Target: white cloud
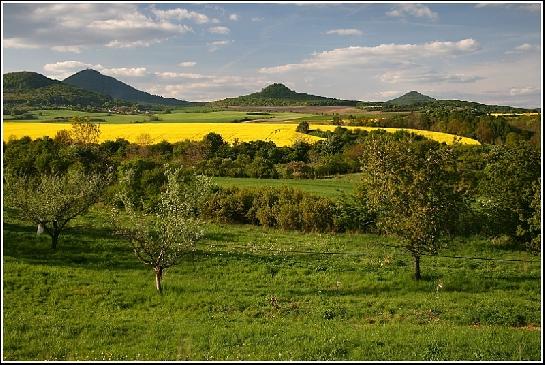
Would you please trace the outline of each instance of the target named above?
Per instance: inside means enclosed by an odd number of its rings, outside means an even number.
[[[223,26],[216,26],[208,29],[209,32],[215,34],[228,34],[230,31],[231,30],[227,27]]]
[[[117,68],[107,68],[99,64],[94,65],[78,61],[69,60],[71,61],[62,61],[44,65],[43,69],[48,76],[57,79],[62,80],[76,72],[89,68],[94,69],[104,74],[116,77],[118,76],[131,77],[142,77],[147,75],[147,69],[144,67],[137,67],[129,68],[125,67]]]
[[[156,72],[155,75],[161,78],[166,78],[170,79],[174,78],[193,79],[208,79],[212,77],[210,76],[193,73],[187,73],[167,72]]]
[[[252,17],[251,20],[253,22],[260,22],[264,20],[264,18],[262,17]]]
[[[129,48],[144,47],[148,47],[153,44],[159,43],[162,41],[158,39],[154,39],[156,40],[143,41],[139,40],[131,42],[123,42],[116,40],[111,41],[104,45],[107,47],[114,48]]]
[[[402,17],[411,16],[419,18],[427,18],[431,20],[438,20],[438,13],[434,12],[428,7],[421,4],[408,3],[406,4],[401,4],[395,5],[393,9],[385,14],[392,17]]]
[[[2,44],[3,48],[22,49],[36,49],[41,47],[38,44],[28,43],[25,39],[19,38],[5,38],[2,42]]]
[[[194,21],[199,24],[203,24],[209,22],[209,18],[204,14],[196,12],[181,8],[178,8],[166,10],[159,10],[152,6],[151,12],[158,18],[163,20],[168,19],[182,20],[187,19]]]
[[[209,51],[212,52],[216,51],[217,50],[221,47],[226,46],[233,42],[235,42],[231,40],[223,40],[219,41],[213,41],[206,44],[209,46]]]
[[[183,67],[192,67],[196,65],[196,62],[192,61],[183,61],[185,62],[180,62],[178,65],[178,66]]]
[[[363,34],[360,30],[356,29],[334,29],[326,32],[326,34],[331,35],[331,34],[340,35],[361,35]]]
[[[541,4],[537,3],[516,4],[512,3],[479,3],[475,5],[475,8],[496,7],[499,8],[511,9],[513,8],[527,11],[540,13],[541,11]]]
[[[539,44],[533,44],[525,43],[516,47],[512,50],[507,51],[504,53],[509,54],[517,54],[529,52],[538,51],[541,49]]]
[[[379,94],[382,98],[388,98],[400,96],[404,93],[401,91],[396,90],[393,90],[389,91],[380,91]]]
[[[5,39],[9,48],[55,48],[59,51],[73,51],[89,47],[104,46],[119,48],[134,47],[145,47],[163,40],[192,31],[191,27],[167,19],[147,16],[134,4],[111,3],[111,4],[97,3],[35,4],[14,3],[3,6],[4,14],[3,22]]]
[[[229,15],[229,19],[233,21],[238,21],[239,19],[239,15],[235,13]]]
[[[53,45],[52,50],[59,52],[66,52],[77,53],[77,54],[81,53],[81,47],[75,46],[54,46]]]
[[[540,90],[534,87],[526,86],[528,87],[514,87],[510,89],[509,94],[513,96],[524,95],[530,95],[535,94],[540,92]]]
[[[393,84],[402,83],[431,83],[433,84],[438,83],[471,83],[482,79],[482,77],[476,75],[472,75],[455,73],[441,73],[430,71],[421,73],[415,72],[414,70],[407,71],[390,71],[383,73],[380,77],[380,81]]]
[[[105,68],[99,69],[97,70],[107,75],[114,76],[139,77],[142,77],[146,75],[148,70],[144,67],[128,68],[123,68],[125,67],[121,68]]]
[[[444,41],[437,41],[420,44],[383,44],[372,47],[367,47],[353,46],[345,48],[340,48],[313,54],[311,58],[306,59],[299,63],[289,64],[278,66],[261,68],[258,72],[265,73],[280,73],[298,70],[316,70],[331,69],[346,66],[368,65],[382,61],[397,64],[402,64],[419,59],[470,53],[479,49],[479,43],[472,39],[464,39],[456,42]]]
[[[167,97],[173,97],[185,100],[198,101],[209,101],[221,99],[228,97],[233,97],[254,92],[273,82],[262,77],[223,75],[200,75],[192,80],[181,83],[171,83],[163,84],[162,81],[170,82],[170,78],[165,77],[158,81],[145,87],[148,92]]]

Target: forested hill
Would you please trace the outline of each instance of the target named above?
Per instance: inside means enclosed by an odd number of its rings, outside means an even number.
[[[148,104],[174,106],[184,106],[190,104],[186,101],[180,100],[173,98],[166,98],[141,91],[112,77],[104,75],[97,71],[91,69],[87,69],[78,72],[65,79],[64,83],[76,86],[86,90],[98,92],[113,98],[144,104]]]
[[[538,111],[537,109],[531,109],[509,106],[491,105],[483,104],[476,102],[460,100],[442,100],[433,98],[415,91],[411,91],[401,96],[385,102],[381,104],[382,111],[442,111],[462,110],[483,113],[520,113]]]
[[[112,98],[98,93],[89,91],[51,79],[38,73],[24,71],[8,73],[3,75],[3,88],[4,112],[14,108],[30,108],[69,107],[100,107],[107,103],[112,101]]]
[[[299,93],[292,90],[280,83],[274,83],[264,88],[260,91],[247,95],[234,98],[228,98],[211,103],[212,105],[221,106],[284,106],[301,105],[324,106],[354,106],[359,102],[355,100],[344,100],[313,95],[305,93]]]
[[[435,101],[436,99],[422,94],[416,91],[411,91],[397,98],[388,101],[384,104],[389,104],[403,106],[410,105],[427,103]]]

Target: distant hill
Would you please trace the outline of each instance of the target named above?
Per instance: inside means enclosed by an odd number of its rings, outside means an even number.
[[[87,69],[76,73],[65,79],[63,82],[83,89],[100,93],[111,97],[115,99],[119,99],[144,104],[148,104],[174,106],[184,106],[190,104],[186,101],[180,100],[173,98],[166,98],[138,90],[133,87],[122,82],[112,77],[104,75],[97,71],[91,69]]]
[[[411,91],[397,98],[382,103],[382,111],[421,111],[432,110],[436,111],[447,110],[462,110],[483,113],[492,113],[496,112],[505,113],[511,113],[537,111],[534,109],[520,108],[508,106],[493,105],[489,105],[476,102],[460,100],[446,100],[436,99],[422,94],[416,91]]]
[[[60,107],[76,106],[95,107],[99,107],[112,100],[110,97],[78,88],[47,77],[38,73],[25,71],[8,73],[3,75],[3,87],[4,109],[22,108],[20,109],[31,108]]]
[[[436,99],[422,94],[416,91],[411,91],[397,98],[385,102],[385,104],[388,104],[400,106],[405,106],[419,104],[423,104],[435,101]]]
[[[355,100],[344,100],[313,95],[305,93],[299,93],[292,90],[280,83],[274,83],[264,88],[260,91],[247,95],[234,98],[228,98],[210,103],[216,106],[293,106],[297,105],[318,106],[354,106],[359,102]]]

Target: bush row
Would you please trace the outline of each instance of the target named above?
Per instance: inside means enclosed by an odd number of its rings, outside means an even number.
[[[288,230],[298,230],[306,232],[337,232],[352,231],[369,232],[374,230],[372,214],[361,205],[346,199],[335,201],[324,197],[320,197],[291,188],[265,188],[259,189],[228,187],[216,189],[205,203],[202,212],[205,218],[221,223],[228,223],[251,224]]]

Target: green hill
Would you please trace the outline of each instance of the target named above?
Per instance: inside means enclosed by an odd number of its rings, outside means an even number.
[[[319,106],[354,106],[359,102],[355,100],[344,100],[313,95],[305,93],[299,93],[292,90],[280,83],[274,83],[264,88],[260,91],[247,95],[234,98],[228,98],[211,103],[212,105],[221,106],[292,106],[296,105]]]
[[[190,104],[186,101],[180,100],[173,98],[166,98],[138,90],[133,87],[122,82],[112,77],[104,75],[97,71],[90,69],[86,69],[68,77],[63,82],[83,89],[100,93],[111,97],[115,99],[119,99],[144,104],[148,104],[174,106],[184,106]]]
[[[397,98],[388,101],[384,104],[390,104],[400,106],[406,106],[410,105],[423,104],[435,101],[436,99],[422,94],[416,91],[411,91]]]
[[[66,107],[100,107],[107,103],[113,101],[110,97],[78,88],[47,77],[38,73],[32,72],[15,72],[3,74],[3,96],[5,113],[9,115],[9,109],[47,108]]]

